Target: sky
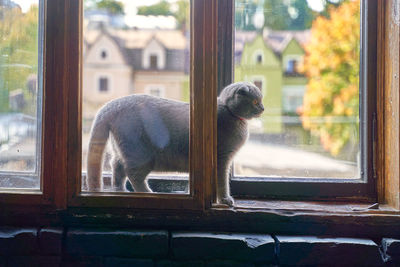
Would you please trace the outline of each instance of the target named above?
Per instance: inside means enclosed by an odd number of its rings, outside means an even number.
[[[316,11],[322,11],[324,6],[323,3],[325,1],[319,0],[307,0],[307,2],[310,8]]]
[[[40,0],[14,0],[12,1],[19,5],[24,13],[29,10],[29,9],[32,4],[36,4],[37,5],[39,1]]]
[[[144,1],[142,0],[119,0],[124,3],[125,8],[125,12],[128,16],[131,15],[135,15],[136,13],[136,9],[138,6],[142,6]],[[38,0],[12,0],[21,6],[23,12],[26,12],[32,4],[38,4]],[[323,10],[322,9],[324,0],[306,0],[309,6],[313,9],[317,11]],[[161,0],[146,0],[146,5],[151,5],[160,1]],[[177,0],[168,0],[168,2],[174,2]]]
[[[138,6],[142,6],[144,1],[142,0],[118,0],[124,3],[125,8],[125,12],[128,16],[131,15],[135,15],[136,13],[136,9]],[[305,0],[303,1],[307,1],[308,5],[314,10],[318,11],[322,11],[323,9],[325,0]],[[146,0],[146,5],[151,5],[156,3],[160,1],[161,0]],[[167,1],[172,3],[177,1],[175,0],[167,0]]]

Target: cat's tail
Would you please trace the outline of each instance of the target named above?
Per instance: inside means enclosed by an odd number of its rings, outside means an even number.
[[[108,137],[109,137],[110,127],[108,121],[103,118],[101,110],[96,117],[92,126],[89,143],[88,149],[87,164],[87,181],[88,191],[102,191],[102,168],[103,156]]]

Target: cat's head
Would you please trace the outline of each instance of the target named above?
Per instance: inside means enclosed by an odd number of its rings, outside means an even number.
[[[225,104],[231,113],[237,117],[244,119],[251,119],[255,117],[259,117],[264,110],[264,105],[263,107],[262,100],[263,96],[261,90],[253,84],[248,82],[238,82],[230,85],[224,88],[219,97],[223,104]]]

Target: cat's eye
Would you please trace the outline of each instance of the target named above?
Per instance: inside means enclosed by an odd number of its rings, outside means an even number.
[[[258,100],[256,99],[254,99],[253,102],[254,105],[257,105],[258,104]]]

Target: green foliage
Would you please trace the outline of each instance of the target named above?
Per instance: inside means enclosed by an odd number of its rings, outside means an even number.
[[[273,30],[287,30],[289,29],[290,21],[290,17],[288,9],[288,5],[281,0],[265,0],[264,5],[265,26]]]
[[[124,8],[123,3],[119,1],[109,0],[102,0],[97,3],[97,7],[100,9],[104,9],[108,11],[112,14],[124,14]]]
[[[291,3],[291,9],[294,14],[295,15],[291,15],[291,18],[289,24],[289,29],[292,30],[303,30],[311,28],[312,22],[315,18],[317,16],[317,12],[312,11],[305,0],[293,0]]]
[[[329,9],[337,7],[349,0],[325,0],[325,5],[323,10],[319,13],[310,8],[306,0],[293,0],[289,1],[281,0],[264,0],[264,26],[273,30],[301,30],[310,29],[313,21],[317,16],[322,15],[328,18],[329,14]],[[252,31],[256,29],[253,23],[253,19],[260,2],[256,0],[249,1],[245,0],[237,0],[235,3],[235,25],[237,29],[248,31]]]
[[[27,100],[33,97],[30,91],[28,93],[27,83],[28,77],[33,74],[37,74],[38,70],[38,6],[32,6],[30,10],[24,14],[17,8],[1,10],[2,18],[0,21],[0,107],[1,112],[9,111],[8,98],[10,92],[17,89],[22,89]],[[35,112],[33,110],[29,111],[27,112]]]
[[[154,16],[161,15],[168,16],[173,14],[170,9],[171,9],[171,7],[169,3],[166,1],[164,0],[160,2],[153,5],[147,6],[142,6],[138,7],[138,11],[137,14],[140,15],[156,15]]]
[[[124,5],[121,1],[111,0],[86,0],[84,1],[85,9],[100,9],[105,10],[114,15],[124,14]]]
[[[178,28],[182,29],[183,30],[188,30],[190,26],[189,24],[190,10],[190,2],[187,0],[180,0],[176,2],[177,7],[177,11],[173,13],[173,15],[176,19],[178,24]]]
[[[173,9],[170,3],[164,0],[160,2],[153,5],[147,6],[142,6],[138,7],[138,11],[137,14],[139,15],[170,16],[174,16],[177,22],[177,28],[184,30],[188,30],[190,26],[189,24],[190,10],[190,1],[186,0],[179,0],[174,3],[175,7],[173,12],[172,9]]]

